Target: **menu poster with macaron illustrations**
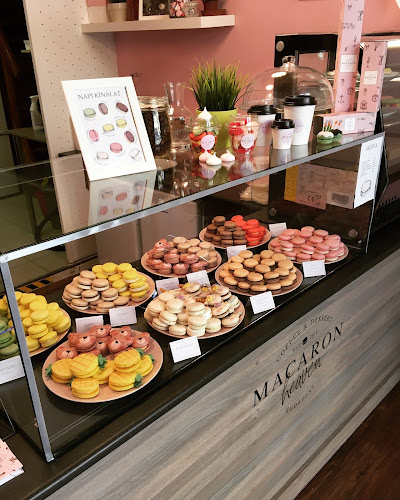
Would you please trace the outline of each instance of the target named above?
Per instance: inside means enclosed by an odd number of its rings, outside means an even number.
[[[136,94],[132,79],[123,77],[102,79],[63,81],[62,84],[85,165],[90,181],[114,177],[157,169]]]

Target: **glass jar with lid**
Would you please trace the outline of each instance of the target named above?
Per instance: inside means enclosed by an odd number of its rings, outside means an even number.
[[[165,156],[170,152],[171,146],[171,138],[170,123],[168,113],[168,102],[167,97],[143,96],[139,96],[138,98],[148,136],[154,156],[159,157]]]

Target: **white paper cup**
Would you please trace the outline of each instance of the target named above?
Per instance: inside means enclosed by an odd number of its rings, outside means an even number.
[[[272,134],[271,131],[271,126],[275,118],[275,114],[271,114],[267,115],[258,115],[257,117],[260,124],[260,128],[256,143],[256,146],[269,147],[271,143]]]
[[[307,94],[302,94],[295,96],[289,96],[284,99],[284,118],[293,120],[295,126],[292,143],[293,146],[307,144],[309,140],[315,107],[315,99],[311,96]]]
[[[284,129],[272,128],[272,140],[274,149],[291,149],[292,141],[294,133],[294,129],[290,128]]]

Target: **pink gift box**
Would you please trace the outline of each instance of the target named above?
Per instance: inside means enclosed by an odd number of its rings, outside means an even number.
[[[354,103],[358,62],[360,44],[362,29],[364,10],[364,0],[342,0],[338,37],[337,51],[335,69],[334,91],[335,99],[334,112],[353,111],[354,107]]]
[[[313,130],[314,134],[317,134],[324,129],[324,126],[331,125],[332,129],[340,129],[343,134],[360,133],[374,131],[376,119],[376,112],[353,112],[333,113],[320,115],[316,115],[314,119],[314,126]]]
[[[377,112],[380,105],[387,51],[387,41],[368,41],[364,43],[364,47],[362,67],[359,92],[357,106],[357,111]]]

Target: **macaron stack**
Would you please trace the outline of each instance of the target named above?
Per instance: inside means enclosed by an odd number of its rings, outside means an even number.
[[[15,292],[20,314],[26,337],[29,352],[33,352],[40,348],[47,348],[57,343],[59,339],[59,335],[68,331],[71,325],[71,320],[55,302],[48,303],[44,296],[33,293],[23,293],[19,291]],[[7,298],[5,295],[0,301],[0,314],[6,313],[8,318],[11,318],[7,302]],[[8,324],[11,328],[14,323],[10,320]]]
[[[231,294],[227,287],[218,285],[201,287],[198,282],[184,284],[180,289],[160,293],[158,297],[149,303],[144,314],[146,320],[157,330],[179,336],[194,336],[198,337],[219,332],[223,328],[233,328],[239,324],[242,318],[241,313],[237,311],[241,304],[237,296]]]
[[[70,384],[73,396],[83,399],[88,399],[96,397],[100,393],[101,385],[108,384],[109,388],[119,392],[129,390],[142,384],[142,379],[153,371],[154,361],[153,357],[135,349],[131,349],[120,353],[115,356],[113,360],[107,360],[100,356],[96,356],[91,353],[82,353],[72,359],[68,358],[63,358],[56,361],[45,369],[46,375],[51,377],[54,382],[61,384]]]
[[[269,243],[270,248],[276,252],[281,252],[291,260],[299,263],[312,260],[319,260],[328,263],[336,262],[345,254],[346,248],[339,235],[329,234],[327,230],[317,229],[311,226],[306,226],[300,229],[286,229]]]
[[[75,277],[72,282],[65,287],[62,298],[71,308],[78,311],[103,314],[108,312],[111,308],[128,306],[130,301],[137,302],[143,302],[149,295],[149,278],[143,274],[139,273],[128,263],[116,264],[110,262],[102,265],[95,265],[91,271],[87,270],[81,271],[80,275]]]
[[[218,279],[229,287],[230,290],[236,290],[245,294],[255,294],[270,291],[275,295],[283,292],[290,291],[297,278],[296,271],[292,261],[281,253],[275,253],[270,250],[265,250],[258,254],[254,255],[250,250],[239,252],[239,255],[230,258],[227,263],[221,266]]]
[[[240,245],[253,246],[257,246],[261,244],[267,230],[263,225],[262,227],[257,219],[244,220],[243,216],[239,215],[235,215],[228,222],[224,216],[215,216],[211,224],[207,226],[204,236],[204,240],[218,246],[225,247]]]
[[[179,276],[183,276],[188,273],[215,268],[218,264],[218,255],[211,243],[207,242],[201,242],[198,238],[188,239],[182,236],[178,236],[168,243],[166,239],[160,239],[146,255],[147,258],[144,264],[155,271],[159,275],[168,275],[173,274]]]

